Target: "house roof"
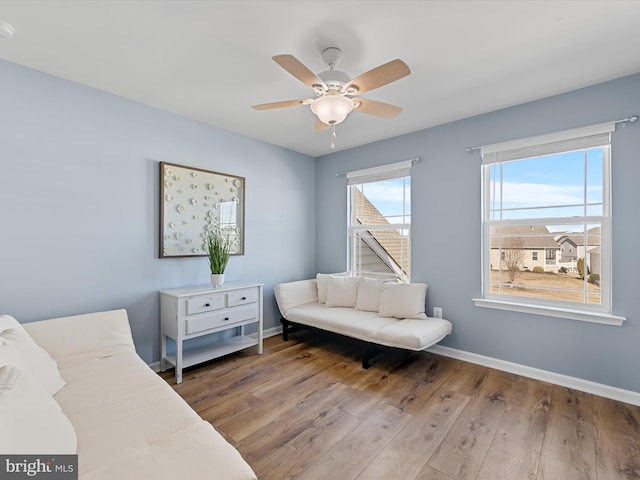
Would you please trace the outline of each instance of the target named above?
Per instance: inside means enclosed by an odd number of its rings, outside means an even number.
[[[401,236],[399,232],[392,225],[387,219],[369,200],[359,189],[356,189],[356,219],[360,224],[379,225],[390,225],[390,230],[370,230],[369,233],[375,240],[388,254],[391,258],[405,273],[409,273],[409,259],[407,255],[402,252],[408,252],[409,243],[409,239]]]
[[[500,244],[500,240],[502,237],[502,246],[505,247],[505,240],[511,238],[521,239],[523,243],[517,248],[530,249],[558,249],[558,244],[552,234],[548,231],[547,227],[543,225],[535,225],[531,226],[525,225],[517,225],[513,226],[500,226],[492,227],[491,236],[491,248],[499,248]]]
[[[570,241],[573,245],[578,246],[585,246],[585,235],[581,232],[569,232],[564,235],[558,239],[558,244],[561,244]],[[587,230],[587,246],[601,245],[601,227],[595,227]]]

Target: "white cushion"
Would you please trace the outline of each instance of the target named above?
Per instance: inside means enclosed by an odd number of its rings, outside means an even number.
[[[126,309],[115,310],[77,315],[27,323],[23,325],[26,331],[36,343],[48,352],[55,360],[60,371],[71,366],[86,363],[92,360],[127,352],[135,352]]]
[[[112,480],[116,479],[155,480],[185,479],[238,480],[256,480],[256,475],[242,457],[238,450],[234,448],[207,422],[203,421],[185,428],[160,439],[152,445],[132,450],[123,455],[117,457],[111,453],[101,452],[103,460],[99,465],[88,471],[80,471],[80,479],[85,480]],[[79,453],[79,462],[83,461]]]
[[[14,365],[26,372],[51,395],[59,391],[65,384],[58,370],[57,364],[44,349],[37,345],[19,322],[14,318],[8,315],[0,315],[0,365]]]
[[[417,351],[423,350],[440,341],[452,331],[452,326],[450,322],[446,320],[437,318],[429,318],[425,320],[417,319],[406,319],[389,324],[376,331],[372,336],[375,342],[392,347],[405,348]]]
[[[332,275],[328,274],[324,274],[318,273],[316,276],[317,287],[318,291],[317,294],[317,298],[319,303],[326,303],[327,293],[327,288],[328,278]]]
[[[102,358],[61,370],[68,384],[55,397],[76,429],[78,440],[79,479],[138,479],[142,480],[181,479],[256,479],[250,468],[242,459],[238,452],[218,434],[176,393],[170,385],[145,364],[134,351]],[[185,468],[182,475],[175,473],[178,466]],[[132,471],[124,475],[126,465],[131,465]],[[225,457],[224,466],[214,463]],[[231,474],[235,469],[237,476]]]
[[[328,278],[327,287],[327,293],[326,306],[331,307],[354,307],[356,303],[358,283],[358,278],[352,277],[332,276]]]
[[[338,276],[342,277],[347,276],[347,272],[342,272],[344,273],[324,274],[319,273],[316,275],[317,289],[317,301],[322,304],[326,303],[327,293],[328,279],[331,277]]]
[[[393,317],[401,319],[407,318],[420,319],[426,319],[425,308],[427,285],[423,283],[401,284],[385,283],[380,294],[380,301],[378,315],[384,317]]]
[[[369,341],[372,339],[375,332],[391,324],[401,322],[398,319],[378,317],[375,313],[363,311],[357,311],[352,308],[327,307],[326,305],[315,304],[310,304],[293,308],[289,312],[288,320],[298,323],[318,328],[362,340]]]
[[[14,366],[6,365],[0,367],[0,433],[0,451],[4,454],[31,454],[35,455],[50,454],[75,454],[77,450],[77,439],[75,431],[69,420],[62,412],[60,407],[50,395],[28,376],[29,374]]]
[[[279,284],[275,286],[274,293],[282,316],[286,318],[288,310],[294,307],[310,303],[318,303],[318,294],[317,281],[314,279],[303,280]]]
[[[379,306],[380,294],[385,281],[376,279],[361,277],[358,281],[357,297],[355,307],[356,310],[378,312]]]

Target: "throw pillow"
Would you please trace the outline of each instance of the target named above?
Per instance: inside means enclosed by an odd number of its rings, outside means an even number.
[[[35,382],[30,378],[29,374],[16,367],[7,365],[0,367],[0,426],[0,451],[4,454],[31,454],[35,455],[50,454],[75,454],[77,450],[77,438],[76,433],[71,423],[55,400]]]
[[[331,307],[354,307],[356,302],[358,283],[358,278],[350,277],[333,276],[328,279],[327,286],[327,293],[326,306]]]
[[[15,365],[24,370],[52,396],[66,384],[58,371],[56,363],[46,351],[36,343],[16,319],[8,315],[0,315],[0,365]]]
[[[423,283],[405,284],[401,284],[385,283],[380,294],[379,316],[384,317],[423,319],[427,318],[425,311],[425,305],[427,285]]]
[[[342,273],[328,274],[324,274],[318,273],[316,276],[316,280],[318,292],[318,303],[322,303],[322,304],[326,303],[328,279],[335,276],[342,277],[347,276],[346,272]]]
[[[361,277],[358,281],[357,297],[355,306],[355,310],[378,312],[379,310],[380,294],[385,281],[376,279]]]
[[[318,291],[318,303],[326,303],[327,293],[327,283],[330,276],[333,276],[330,274],[321,274],[319,272],[316,276],[316,279]]]

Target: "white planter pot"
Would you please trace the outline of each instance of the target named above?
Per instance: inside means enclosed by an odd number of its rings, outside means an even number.
[[[210,278],[211,282],[214,287],[222,287],[224,283],[224,279],[225,275],[224,273],[222,274],[211,274]]]

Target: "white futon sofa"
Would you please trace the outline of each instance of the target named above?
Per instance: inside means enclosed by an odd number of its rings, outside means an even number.
[[[426,317],[425,310],[427,285],[423,283],[404,284],[363,277],[352,277],[341,274],[318,274],[316,278],[280,284],[275,287],[275,294],[281,315],[281,322],[283,326],[283,340],[287,340],[292,328],[304,326],[325,330],[361,341],[363,346],[362,363],[363,368],[369,368],[371,357],[378,345],[414,351],[424,350],[440,341],[452,332],[452,324],[445,319]]]
[[[172,388],[146,365],[135,352],[126,311],[117,310],[21,324],[7,314],[0,317],[0,454],[46,455],[78,454],[79,479],[130,480],[223,479],[256,479],[254,472],[237,451],[207,422],[200,418]]]

